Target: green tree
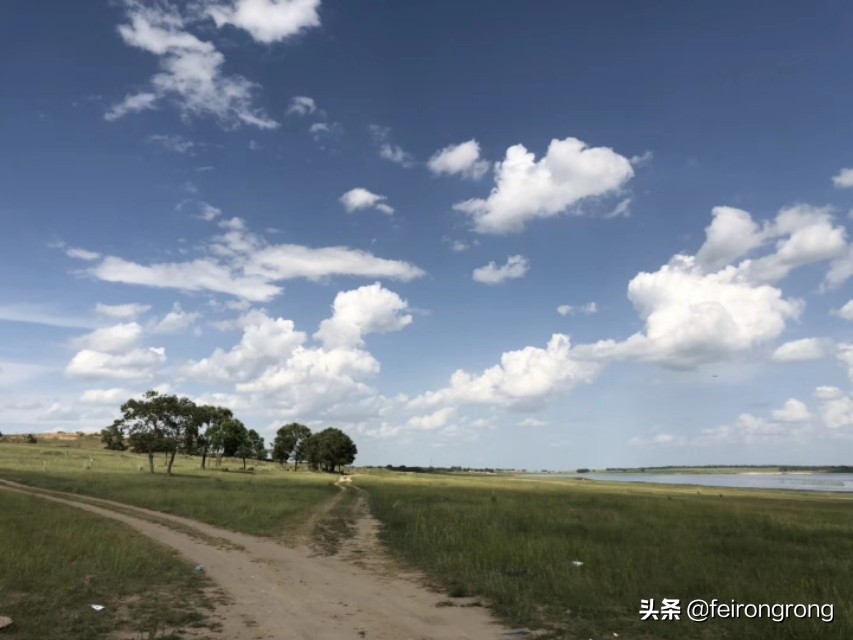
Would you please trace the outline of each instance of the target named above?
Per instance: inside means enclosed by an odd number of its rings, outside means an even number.
[[[166,450],[164,435],[153,405],[151,399],[159,394],[155,391],[150,391],[145,394],[144,400],[130,399],[121,406],[122,418],[115,421],[114,425],[127,431],[131,452],[148,455],[150,473],[154,473],[154,454]]]
[[[342,471],[344,465],[352,464],[357,454],[357,447],[350,437],[338,428],[328,428],[311,437],[314,442],[312,455],[317,465],[327,472],[333,472],[337,469]]]
[[[199,425],[199,434],[197,438],[197,453],[202,456],[201,468],[206,469],[206,461],[209,453],[215,455],[220,452],[222,445],[222,439],[220,435],[221,423],[228,419],[233,419],[233,414],[230,409],[218,406],[208,405],[197,406],[197,421]],[[203,426],[204,430],[200,431]]]
[[[255,430],[251,429],[248,432],[248,438],[251,449],[251,455],[255,460],[262,461],[267,459],[267,451],[265,445],[264,438],[258,434]]]
[[[127,446],[124,441],[124,431],[119,420],[115,420],[111,426],[107,427],[101,431],[101,442],[104,443],[106,449],[111,450],[123,451],[127,449]]]
[[[248,437],[247,427],[239,420],[232,417],[221,422],[219,431],[221,439],[222,454],[226,457],[233,457],[237,456],[238,449],[244,444]]]
[[[311,431],[307,426],[297,423],[290,423],[279,428],[276,435],[273,446],[273,459],[284,465],[292,456],[297,470],[300,462],[305,461],[305,444],[311,436]]]

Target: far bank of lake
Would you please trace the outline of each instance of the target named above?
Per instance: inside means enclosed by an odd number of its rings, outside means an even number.
[[[790,473],[754,472],[732,473],[673,473],[619,472],[613,473],[592,472],[580,474],[559,474],[563,477],[573,477],[595,481],[624,482],[735,488],[804,491],[837,492],[853,492],[853,474],[843,473],[808,473],[798,472]]]

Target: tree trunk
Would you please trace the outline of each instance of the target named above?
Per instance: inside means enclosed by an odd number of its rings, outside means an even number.
[[[243,466],[243,470],[246,470],[246,458],[242,458]]]
[[[176,454],[176,450],[173,450],[169,458],[167,465],[167,475],[171,475],[172,473],[172,468]]]
[[[201,468],[204,469],[206,468],[206,463],[207,451],[206,446],[202,451],[202,461]]]
[[[154,456],[153,452],[149,452],[148,454],[149,464],[149,469],[150,473],[154,474]]]

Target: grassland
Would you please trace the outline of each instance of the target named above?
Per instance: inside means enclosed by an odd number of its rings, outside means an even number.
[[[0,633],[5,638],[52,640],[88,640],[121,633],[124,638],[173,638],[175,629],[206,626],[207,610],[213,606],[206,590],[209,580],[176,554],[134,533],[126,526],[60,504],[0,490],[0,614],[11,617],[15,624]],[[91,604],[101,604],[106,608],[99,612],[92,610]]]
[[[420,570],[453,603],[458,596],[473,596],[511,625],[547,630],[550,638],[646,640],[654,639],[763,640],[768,637],[796,640],[853,638],[853,500],[850,496],[584,482],[558,477],[540,478],[382,473],[358,474],[355,484],[367,490],[374,515],[383,523],[382,540],[402,562]],[[238,462],[224,462],[232,470],[198,470],[198,459],[178,459],[173,478],[139,471],[140,459],[130,454],[91,450],[81,443],[0,444],[0,476],[32,485],[116,500],[191,517],[234,530],[279,537],[287,526],[296,527],[326,499],[340,494],[329,475],[281,471],[273,465],[256,465],[254,473],[235,473]],[[714,620],[701,624],[688,621],[640,621],[641,599],[679,598],[683,604],[695,598],[757,604],[832,603],[835,621],[828,624],[818,620]],[[352,494],[346,493],[314,528],[321,548],[333,553],[351,532]],[[0,539],[5,537],[6,525],[0,520]]]
[[[221,466],[201,471],[199,458],[180,457],[176,460],[172,477],[165,476],[162,464],[154,475],[147,472],[147,459],[130,453],[105,451],[90,440],[68,441],[43,441],[38,444],[0,443],[0,477],[33,486],[113,500],[191,518],[233,530],[257,535],[280,536],[289,528],[297,526],[313,507],[337,493],[332,476],[284,471],[270,463],[255,463],[251,473],[242,473],[242,461],[226,459]]]
[[[506,621],[549,630],[552,638],[628,638],[764,640],[769,637],[792,640],[853,638],[853,501],[847,498],[681,488],[614,485],[552,479],[541,481],[508,478],[401,476],[387,474],[359,478],[358,483],[369,491],[373,513],[385,524],[382,536],[389,548],[407,563],[424,570],[434,583],[452,596],[480,596]],[[685,604],[695,598],[751,603],[833,603],[835,622],[790,620],[780,624],[767,620],[715,620],[701,624],[688,621],[640,621],[640,601],[649,598],[678,598]]]

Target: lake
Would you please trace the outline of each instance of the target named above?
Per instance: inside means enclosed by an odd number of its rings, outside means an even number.
[[[589,473],[569,475],[565,476],[604,481],[691,485],[713,487],[832,492],[853,492],[853,474],[841,473],[736,473],[728,474],[674,473]]]

